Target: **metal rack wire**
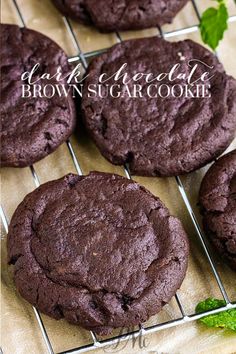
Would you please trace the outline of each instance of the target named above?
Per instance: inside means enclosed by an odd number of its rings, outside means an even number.
[[[138,337],[139,335],[143,335],[155,332],[199,319],[206,315],[218,313],[229,309],[236,308],[236,303],[230,302],[228,295],[216,267],[211,251],[208,246],[203,233],[200,227],[189,200],[181,179],[178,175],[175,179],[180,193],[196,231],[196,234],[201,244],[221,293],[226,305],[223,307],[205,312],[200,314],[193,314],[187,315],[181,302],[180,298],[176,293],[175,298],[181,317],[166,322],[155,324],[144,329],[141,324],[137,330],[108,339],[102,340],[98,340],[94,332],[90,331],[92,341],[90,344],[71,349],[57,354],[77,354],[104,347],[108,345],[113,345],[119,342]],[[69,58],[69,62],[79,58],[85,71],[88,65],[87,60],[90,58],[100,54],[107,49],[103,49],[84,53],[81,49],[77,38],[74,32],[70,22],[67,18],[63,17],[67,30],[71,38],[73,44],[78,54],[75,56]],[[43,322],[40,314],[37,309],[33,307],[34,312],[46,346],[48,353],[55,354],[48,334]],[[158,28],[160,36],[167,39],[168,38],[190,33],[198,31],[198,25],[195,25],[168,32],[163,32],[161,28]],[[68,140],[66,144],[76,170],[79,175],[82,175],[82,170],[80,166],[79,161],[75,153],[71,142]],[[17,3],[17,0],[12,0],[13,3],[20,21],[24,28],[26,25],[22,13]],[[37,188],[40,184],[40,180],[33,166],[29,166],[35,186]],[[0,214],[6,233],[8,232],[8,221],[2,206],[0,206]],[[195,0],[192,0],[192,5],[199,21],[200,19],[200,15]],[[127,165],[125,165],[124,170],[126,177],[130,179],[132,178]],[[236,22],[236,16],[231,16],[228,22]],[[117,42],[121,42],[122,39],[119,33],[116,33]]]

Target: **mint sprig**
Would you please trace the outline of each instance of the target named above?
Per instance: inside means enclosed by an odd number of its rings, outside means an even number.
[[[202,15],[201,20],[199,25],[200,29],[201,35],[203,42],[207,44],[214,50],[216,49],[221,39],[223,38],[225,30],[228,28],[227,21],[229,17],[227,7],[224,0],[213,0],[217,2],[217,7],[211,7],[206,10]]]
[[[231,330],[236,331],[236,309],[231,309],[215,314],[206,316],[198,320],[203,323],[209,327],[215,327],[231,329]],[[224,300],[220,300],[212,298],[208,298],[197,305],[195,309],[196,313],[201,313],[210,310],[216,309],[225,306],[226,304]]]

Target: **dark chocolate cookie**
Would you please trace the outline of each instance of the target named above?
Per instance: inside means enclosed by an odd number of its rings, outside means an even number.
[[[91,23],[101,30],[106,32],[124,30],[132,30],[148,28],[154,26],[160,26],[166,23],[170,23],[175,16],[182,8],[186,4],[188,0],[167,0],[163,1],[157,0],[120,0],[122,1],[113,0],[52,0],[55,5],[64,15],[85,23]]]
[[[223,258],[228,261],[229,265],[236,270],[236,150],[235,150],[223,156],[212,165],[206,174],[202,182],[200,192],[200,202],[203,213],[203,224],[206,232],[209,236],[216,249]]]
[[[113,47],[93,60],[90,65],[87,73],[89,77],[85,81],[84,93],[82,101],[82,111],[86,127],[103,155],[114,164],[122,164],[128,162],[132,173],[140,175],[156,176],[171,176],[190,172],[204,165],[223,152],[233,139],[236,128],[236,81],[225,73],[223,67],[212,53],[200,45],[190,40],[172,43],[157,37],[126,41]],[[164,98],[157,94],[157,89],[148,92],[147,87],[153,87],[145,82],[145,78],[137,82],[142,88],[142,97],[130,97],[122,81],[123,77],[116,82],[113,75],[127,62],[127,66],[121,73],[127,73],[129,79],[138,73],[157,75],[161,73],[168,73],[175,64],[179,62],[180,66],[177,72],[189,75],[192,67],[196,64],[196,59],[214,67],[209,73],[213,76],[210,81],[211,86],[209,90],[210,98],[202,97],[196,98],[186,97],[185,92],[180,98],[171,96]],[[186,81],[183,77],[172,84],[168,77],[159,82],[153,81],[153,85],[166,85],[171,88],[174,83],[182,87],[186,87]],[[96,87],[96,95],[91,91],[98,83],[98,77],[103,73],[112,78],[100,86],[100,92]],[[200,63],[197,70],[192,77],[192,81],[200,77],[202,73],[210,69]],[[131,93],[137,81],[127,85]],[[116,91],[113,90],[114,98],[109,91],[111,87],[116,87],[120,85]]]
[[[10,224],[8,239],[8,262],[15,265],[15,280],[16,286],[22,296],[41,311],[56,319],[65,318],[69,321],[101,334],[109,333],[113,328],[134,325],[144,321],[150,316],[155,314],[169,301],[181,284],[186,273],[188,253],[188,244],[186,236],[179,220],[172,216],[160,200],[138,184],[120,176],[96,172],[83,177],[70,174],[61,179],[44,184],[26,197],[17,209]]]
[[[23,72],[31,70],[35,64],[40,63],[39,69],[34,74],[33,80],[39,79],[38,83],[42,88],[47,84],[56,85],[56,79],[44,80],[38,78],[45,73],[54,74],[60,65],[63,75],[68,74],[71,69],[67,62],[67,57],[63,50],[55,43],[50,39],[40,33],[13,25],[4,24],[0,26],[1,32],[1,116],[2,120],[1,129],[1,165],[5,166],[22,167],[27,166],[41,159],[53,151],[70,136],[74,128],[76,119],[74,101],[70,95],[61,97],[57,94],[50,98],[42,97],[22,97],[22,84],[27,84],[27,81],[22,81],[21,76]],[[65,84],[65,79],[61,83]]]
[[[90,24],[91,22],[89,15],[86,9],[86,0],[52,0],[52,1],[57,8],[64,16],[69,17],[75,20],[86,24]]]

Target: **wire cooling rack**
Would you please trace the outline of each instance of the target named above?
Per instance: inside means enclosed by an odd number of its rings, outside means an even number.
[[[186,192],[180,177],[176,175],[175,179],[182,198],[188,213],[195,228],[197,236],[201,244],[206,257],[209,263],[210,267],[226,305],[223,307],[205,312],[200,314],[186,314],[178,294],[175,295],[176,302],[181,314],[179,318],[145,327],[140,324],[139,329],[104,340],[99,340],[94,332],[90,331],[91,339],[90,344],[67,350],[56,354],[76,354],[83,353],[110,345],[114,345],[119,342],[124,341],[172,327],[187,323],[191,321],[197,320],[207,315],[214,314],[230,309],[236,308],[236,303],[230,301],[224,285],[218,272],[215,264],[211,250],[208,246],[203,232],[200,227],[189,200]],[[96,56],[107,50],[105,49],[88,52],[82,52],[79,42],[67,17],[63,17],[63,19],[74,46],[78,54],[69,58],[69,61],[80,60],[85,71],[88,65],[88,59]],[[34,306],[33,308],[34,312],[46,346],[48,353],[55,354],[50,339],[39,312]],[[163,32],[161,28],[158,28],[160,36],[166,39],[172,37],[197,32],[199,29],[198,25],[191,26],[168,32]],[[66,143],[71,157],[76,170],[79,175],[83,174],[79,161],[75,154],[73,147],[69,139]],[[8,232],[8,221],[3,207],[0,205],[0,214],[6,233]],[[16,0],[12,0],[19,18],[23,27],[27,27],[26,26],[21,10],[18,5]],[[33,166],[30,166],[32,177],[36,188],[40,186],[40,180]],[[200,21],[200,14],[197,6],[195,0],[191,0],[196,16]],[[124,165],[125,174],[128,179],[132,179],[128,166]],[[228,22],[236,22],[236,16],[230,16]],[[122,42],[120,34],[116,32],[117,43]]]

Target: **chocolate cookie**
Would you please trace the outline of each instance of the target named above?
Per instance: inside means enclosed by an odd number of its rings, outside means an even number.
[[[38,80],[37,84],[40,85],[42,90],[47,85],[54,85],[58,83],[55,78],[48,80],[40,79],[40,76],[45,73],[52,75],[56,73],[57,69],[60,65],[63,75],[67,75],[71,69],[67,62],[67,57],[63,50],[55,43],[50,39],[40,33],[13,25],[2,24],[0,28],[1,30],[1,116],[2,120],[1,131],[1,165],[5,166],[22,167],[27,166],[41,159],[53,151],[70,136],[75,126],[76,117],[73,98],[69,94],[68,97],[60,96],[56,93],[53,97],[33,97],[33,90],[30,97],[22,97],[22,84],[28,84],[28,80],[22,81],[21,76],[23,72],[30,71],[39,62],[39,67],[33,76],[33,80]],[[60,84],[66,84],[66,80],[62,80]]]
[[[89,15],[86,8],[86,0],[52,0],[52,1],[57,8],[64,16],[69,17],[77,21],[81,22],[85,24],[90,24],[91,22]]]
[[[15,265],[15,280],[16,286],[22,296],[41,311],[55,319],[65,318],[69,321],[101,334],[109,333],[113,328],[134,325],[144,321],[150,316],[155,314],[169,301],[181,284],[186,273],[188,253],[188,244],[186,236],[179,220],[171,216],[160,200],[138,184],[120,176],[96,172],[83,177],[70,174],[61,179],[44,184],[26,197],[17,209],[10,224],[8,239],[8,262]]]
[[[190,40],[172,43],[157,37],[126,41],[113,47],[105,53],[95,58],[91,63],[87,72],[89,76],[85,82],[84,93],[82,101],[82,111],[86,127],[103,155],[111,162],[115,164],[123,164],[128,162],[132,173],[139,175],[156,176],[171,176],[190,172],[204,165],[223,152],[233,139],[236,128],[236,81],[225,73],[223,68],[216,57],[204,47]],[[166,98],[161,97],[165,92],[158,95],[158,90],[153,85],[172,88],[176,83],[181,87],[187,87],[187,79],[180,78],[172,83],[167,76],[158,81],[147,84],[145,76],[137,82],[133,81],[127,85],[122,84],[123,74],[127,74],[129,81],[138,73],[157,75],[163,73],[169,73],[171,69],[177,63],[181,64],[174,76],[180,73],[189,75],[194,65],[198,62],[198,67],[191,79],[193,81],[209,69],[206,65],[214,67],[210,71],[211,80],[205,83],[212,86],[207,94],[210,98],[203,97],[193,98],[184,93],[180,98],[170,95]],[[142,88],[141,92],[142,97],[134,95],[134,88],[138,83]],[[109,81],[99,85],[98,78],[104,72],[106,76],[102,79],[110,77]],[[119,80],[115,81],[114,75],[124,64],[128,65],[121,71]],[[111,93],[110,88],[119,87]],[[197,84],[193,88],[197,93]],[[133,96],[130,97],[127,86]],[[152,89],[148,94],[147,87]]]
[[[163,1],[157,0],[122,0],[120,1],[108,0],[52,0],[55,5],[63,14],[83,23],[91,23],[93,24],[102,31],[106,32],[124,30],[134,30],[147,28],[155,26],[160,26],[166,23],[170,23],[175,16],[182,8],[186,4],[188,0],[167,0]]]
[[[218,252],[229,264],[232,268],[236,270],[236,149],[222,157],[213,164],[206,174],[202,182],[200,192],[200,202],[203,213],[203,224],[206,232]]]

